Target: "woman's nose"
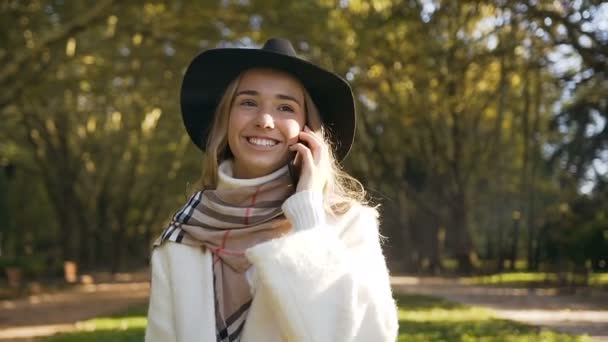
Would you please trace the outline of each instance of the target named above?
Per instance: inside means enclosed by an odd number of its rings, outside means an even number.
[[[256,126],[261,128],[268,129],[272,129],[275,127],[274,124],[274,119],[271,114],[268,113],[268,111],[262,111],[259,116],[258,114],[257,122]]]

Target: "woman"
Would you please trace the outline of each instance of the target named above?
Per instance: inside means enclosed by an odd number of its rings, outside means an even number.
[[[186,128],[194,143],[206,153],[202,181],[203,189],[192,196],[157,240],[152,255],[152,278],[146,341],[395,341],[398,327],[396,308],[391,293],[388,273],[379,242],[377,210],[365,205],[362,185],[339,168],[338,162],[346,156],[353,141],[355,125],[354,101],[349,85],[337,75],[298,58],[290,42],[282,39],[271,39],[260,49],[215,49],[204,52],[194,59],[185,74],[181,94],[182,113]]]

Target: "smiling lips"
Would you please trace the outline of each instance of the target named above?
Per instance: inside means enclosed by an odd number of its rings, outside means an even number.
[[[247,137],[247,141],[251,144],[256,146],[265,147],[271,147],[276,145],[280,142],[279,141],[272,139],[268,138],[256,137]]]

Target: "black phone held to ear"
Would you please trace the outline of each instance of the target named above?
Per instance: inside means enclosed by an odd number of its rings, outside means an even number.
[[[299,179],[299,173],[300,173],[298,168],[295,164],[295,160],[296,154],[298,152],[292,152],[290,155],[288,163],[288,168],[294,187],[298,187],[297,186]]]

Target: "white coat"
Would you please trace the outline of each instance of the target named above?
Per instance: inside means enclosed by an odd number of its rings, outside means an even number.
[[[389,276],[380,243],[376,210],[366,207],[357,207],[337,218],[324,215],[320,193],[300,192],[287,199],[283,205],[283,211],[294,227],[294,233],[254,246],[246,251],[246,255],[254,266],[250,283],[253,294],[253,300],[241,338],[241,342],[307,341],[316,342],[356,341],[367,342],[396,341],[398,327],[397,310],[391,292]],[[147,342],[174,342],[216,341],[212,264],[212,253],[200,248],[170,242],[154,249],[152,256],[152,278],[146,337]]]

